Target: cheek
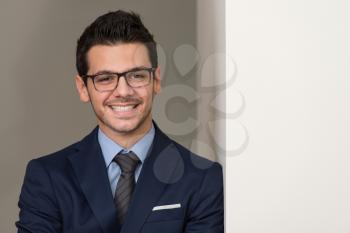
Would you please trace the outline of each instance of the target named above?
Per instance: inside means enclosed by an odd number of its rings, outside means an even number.
[[[153,90],[147,90],[147,92],[145,92],[143,98],[145,103],[148,103],[146,104],[151,105],[153,100],[154,93]]]
[[[95,109],[102,108],[104,106],[104,102],[108,99],[108,95],[100,95],[102,94],[97,95],[90,93],[90,98],[91,102],[94,106]]]

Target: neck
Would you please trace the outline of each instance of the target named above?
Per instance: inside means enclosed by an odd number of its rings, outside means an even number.
[[[105,134],[111,139],[118,144],[124,148],[129,149],[138,141],[145,135],[148,133],[152,126],[152,120],[148,120],[150,121],[146,121],[141,125],[135,129],[127,132],[121,132],[113,130],[109,128],[103,127],[100,126],[100,128],[104,134]]]

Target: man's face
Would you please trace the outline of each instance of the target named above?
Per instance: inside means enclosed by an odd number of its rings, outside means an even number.
[[[95,89],[91,78],[88,78],[87,86],[85,86],[80,76],[76,76],[76,84],[80,97],[83,102],[91,102],[94,111],[97,117],[98,123],[101,129],[108,135],[112,135],[116,133],[122,135],[144,133],[150,128],[152,119],[151,112],[152,104],[154,95],[160,91],[160,72],[158,67],[149,85],[136,88],[129,87],[124,76],[120,77],[118,84],[115,90],[108,92],[99,92]],[[88,75],[92,75],[101,72],[116,72],[121,73],[139,67],[151,67],[147,49],[142,43],[119,43],[114,45],[97,45],[92,47],[87,54],[88,68]]]

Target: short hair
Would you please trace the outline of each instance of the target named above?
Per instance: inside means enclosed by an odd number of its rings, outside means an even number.
[[[153,36],[143,24],[139,15],[133,12],[127,12],[120,10],[114,12],[110,12],[98,17],[95,21],[86,28],[80,37],[77,42],[76,59],[76,67],[79,75],[82,76],[86,75],[89,69],[87,59],[87,54],[90,48],[96,45],[113,45],[120,42],[123,43],[127,43],[140,42],[146,46],[152,67],[158,67],[158,60],[156,46]]]

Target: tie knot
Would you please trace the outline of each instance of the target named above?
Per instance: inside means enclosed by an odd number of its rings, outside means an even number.
[[[115,156],[113,160],[119,165],[121,170],[122,170],[122,173],[134,173],[135,170],[137,166],[140,162],[139,158],[131,151],[129,152],[124,154],[120,154],[120,153]]]

